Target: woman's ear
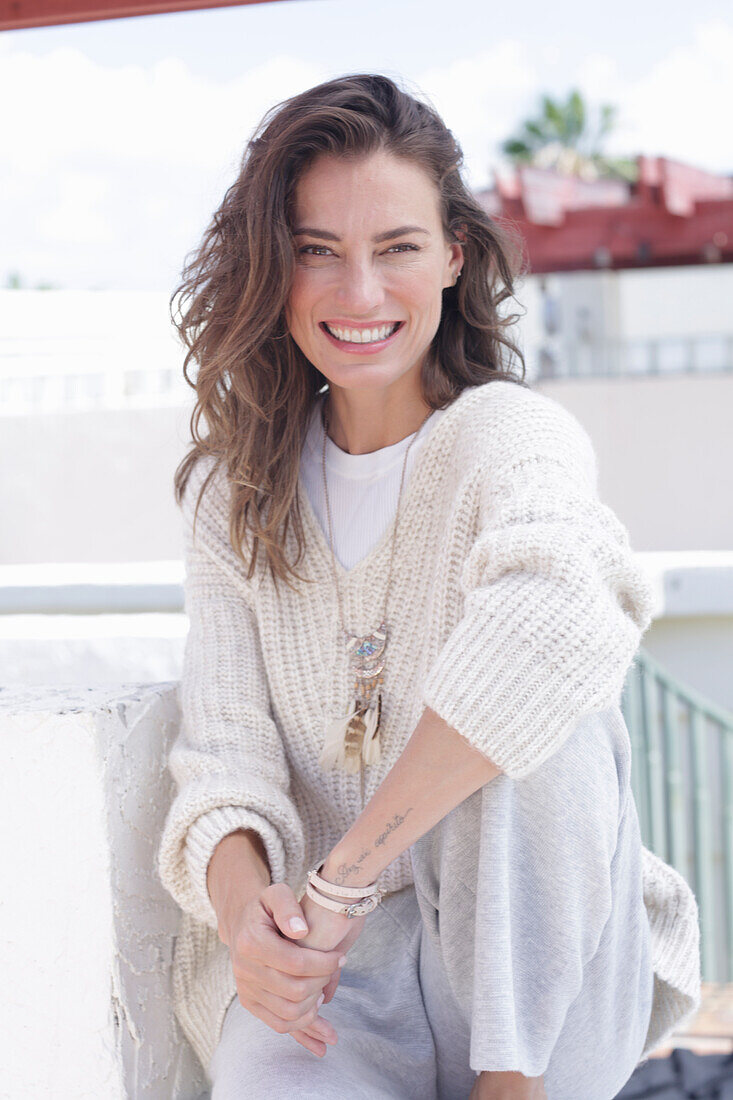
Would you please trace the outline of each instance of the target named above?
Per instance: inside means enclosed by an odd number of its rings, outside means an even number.
[[[461,244],[457,242],[453,242],[450,247],[451,251],[450,266],[452,277],[452,281],[450,285],[455,285],[461,273],[465,260],[463,248]]]

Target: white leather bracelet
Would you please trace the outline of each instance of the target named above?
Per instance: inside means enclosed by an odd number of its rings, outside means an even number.
[[[379,893],[376,882],[363,887],[345,887],[334,884],[322,878],[319,873],[325,864],[325,859],[318,866],[307,873],[307,878],[314,886],[337,896],[349,899],[359,899]]]
[[[383,895],[379,890],[357,901],[348,904],[335,901],[320,894],[309,880],[306,886],[306,894],[323,907],[331,911],[345,915],[350,918],[367,914],[371,912],[380,904]]]

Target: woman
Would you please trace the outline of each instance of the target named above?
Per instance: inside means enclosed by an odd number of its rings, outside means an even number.
[[[696,901],[681,876],[642,848],[630,782],[630,741],[617,704],[624,679],[650,618],[650,589],[633,561],[626,530],[598,497],[594,449],[578,421],[555,401],[532,390],[510,367],[520,355],[499,306],[514,293],[510,242],[471,195],[460,175],[461,150],[434,110],[380,75],[353,75],[329,81],[275,107],[264,119],[184,278],[180,330],[198,367],[192,449],[176,474],[184,518],[188,635],[181,688],[183,725],[169,759],[178,792],[168,815],[159,854],[161,880],[184,911],[174,966],[175,1013],[213,1083],[212,1100],[306,1097],[611,1100],[646,1054],[698,1007],[699,979]]]

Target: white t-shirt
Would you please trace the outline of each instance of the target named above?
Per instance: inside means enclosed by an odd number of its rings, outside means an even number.
[[[435,409],[420,429],[392,445],[364,454],[351,454],[341,449],[327,435],[326,442],[326,475],[333,533],[334,553],[344,568],[351,569],[378,543],[395,515],[405,452],[413,440],[406,463],[403,496],[414,461],[430,431],[448,409]],[[328,518],[324,493],[322,464],[323,432],[321,413],[323,396],[314,407],[301,457],[301,478],[314,512],[328,541],[329,537]]]

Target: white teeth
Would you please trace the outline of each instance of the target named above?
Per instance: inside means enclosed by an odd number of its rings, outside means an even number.
[[[344,342],[357,343],[368,343],[383,340],[390,336],[395,330],[399,322],[398,323],[385,325],[378,328],[366,329],[362,330],[344,329],[326,324],[326,327],[331,334],[338,339]]]

